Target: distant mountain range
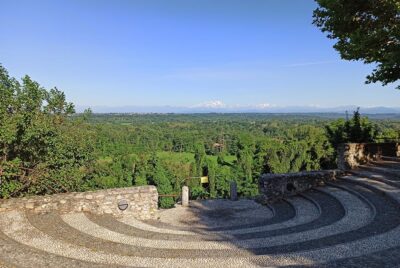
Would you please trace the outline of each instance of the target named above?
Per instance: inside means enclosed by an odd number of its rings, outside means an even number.
[[[96,106],[90,107],[94,113],[345,113],[347,110],[350,114],[357,109],[357,106],[351,105],[347,106],[329,107],[330,108],[314,106],[288,106],[284,107],[264,105],[250,106],[238,106],[234,107],[226,106],[202,106],[187,107],[163,106],[121,106],[117,107],[105,106]],[[360,110],[362,114],[400,114],[400,107],[380,107],[361,107]],[[77,112],[82,112],[89,107],[77,106],[76,108]]]

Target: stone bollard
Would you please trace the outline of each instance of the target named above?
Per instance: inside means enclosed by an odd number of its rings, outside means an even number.
[[[236,201],[238,200],[237,191],[237,185],[236,181],[231,181],[230,186],[230,198],[232,201]]]
[[[182,189],[182,206],[187,207],[189,206],[189,187],[187,186],[183,186]]]

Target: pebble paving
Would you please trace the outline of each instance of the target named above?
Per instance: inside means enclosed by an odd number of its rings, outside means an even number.
[[[251,200],[240,200],[236,202],[221,200],[192,202],[189,208],[179,207],[161,212],[159,221],[141,221],[131,218],[115,218],[111,216],[85,213],[75,213],[60,215],[55,211],[45,214],[36,214],[18,210],[0,213],[0,267],[305,267],[400,267],[400,162],[395,159],[385,159],[353,171],[336,182],[274,204],[269,207],[260,205]]]

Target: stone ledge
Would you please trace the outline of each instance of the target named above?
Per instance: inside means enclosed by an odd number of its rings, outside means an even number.
[[[339,170],[326,170],[322,171],[315,171],[279,174],[265,174],[261,175],[259,182],[259,189],[261,194],[259,201],[263,203],[271,203],[282,199],[286,197],[292,196],[310,189],[314,187],[325,185],[326,182],[331,181],[335,181],[338,176],[343,175],[343,172]]]
[[[155,186],[142,186],[136,187],[110,189],[95,191],[66,193],[42,196],[36,196],[20,198],[15,198],[0,200],[0,212],[15,210],[28,210],[39,213],[44,213],[56,210],[60,213],[83,212],[89,212],[97,214],[110,214],[116,216],[120,216],[128,214],[139,219],[153,219],[157,218],[158,202],[158,193]],[[118,203],[122,200],[127,201],[128,207],[123,211],[118,208]]]

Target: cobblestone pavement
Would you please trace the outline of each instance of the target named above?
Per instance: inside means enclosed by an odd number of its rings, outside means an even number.
[[[399,267],[400,261],[400,159],[386,159],[360,168],[325,187],[314,189],[306,193],[269,206],[262,206],[250,200],[229,201],[223,200],[195,201],[187,208],[179,206],[173,209],[161,211],[159,220],[142,221],[129,217],[117,218],[107,215],[97,215],[86,213],[59,214],[55,211],[47,214],[38,214],[18,210],[0,213],[0,267],[246,267],[269,266],[292,267],[306,266],[313,267]]]

